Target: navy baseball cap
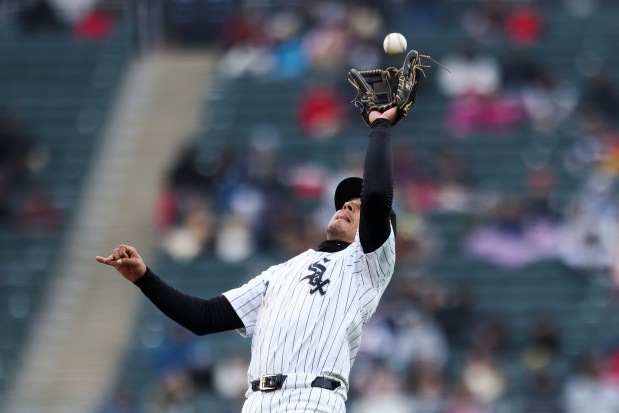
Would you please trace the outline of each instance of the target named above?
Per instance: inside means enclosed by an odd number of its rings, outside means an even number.
[[[339,211],[343,207],[345,203],[353,199],[361,198],[363,179],[358,177],[348,177],[341,181],[336,188],[334,196],[334,203],[336,211]],[[395,236],[396,230],[396,214],[393,208],[390,212],[390,217]]]
[[[340,182],[336,188],[334,198],[334,202],[336,211],[340,210],[346,202],[356,198],[361,198],[362,185],[363,181],[362,178],[356,177],[349,177],[344,179]]]

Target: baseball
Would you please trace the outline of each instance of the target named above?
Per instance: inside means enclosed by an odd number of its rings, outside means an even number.
[[[401,54],[405,52],[407,48],[407,43],[406,39],[402,34],[398,33],[391,33],[386,36],[384,40],[383,45],[385,52],[389,55],[397,55]]]

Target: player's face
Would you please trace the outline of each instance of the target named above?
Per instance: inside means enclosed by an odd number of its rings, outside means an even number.
[[[354,241],[358,227],[360,218],[361,200],[357,198],[346,202],[341,209],[336,212],[329,223],[327,230],[327,240],[337,240],[351,243]]]

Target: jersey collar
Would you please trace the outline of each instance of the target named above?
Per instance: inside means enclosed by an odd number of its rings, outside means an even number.
[[[329,252],[331,253],[341,251],[347,248],[350,244],[342,241],[334,240],[325,240],[319,245],[318,250],[318,251],[323,252]]]

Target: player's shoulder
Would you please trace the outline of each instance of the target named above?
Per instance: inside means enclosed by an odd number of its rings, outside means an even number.
[[[319,252],[312,249],[309,249],[305,251],[298,254],[297,255],[290,258],[281,265],[287,266],[293,263],[301,261],[306,260],[314,255],[319,254]]]

